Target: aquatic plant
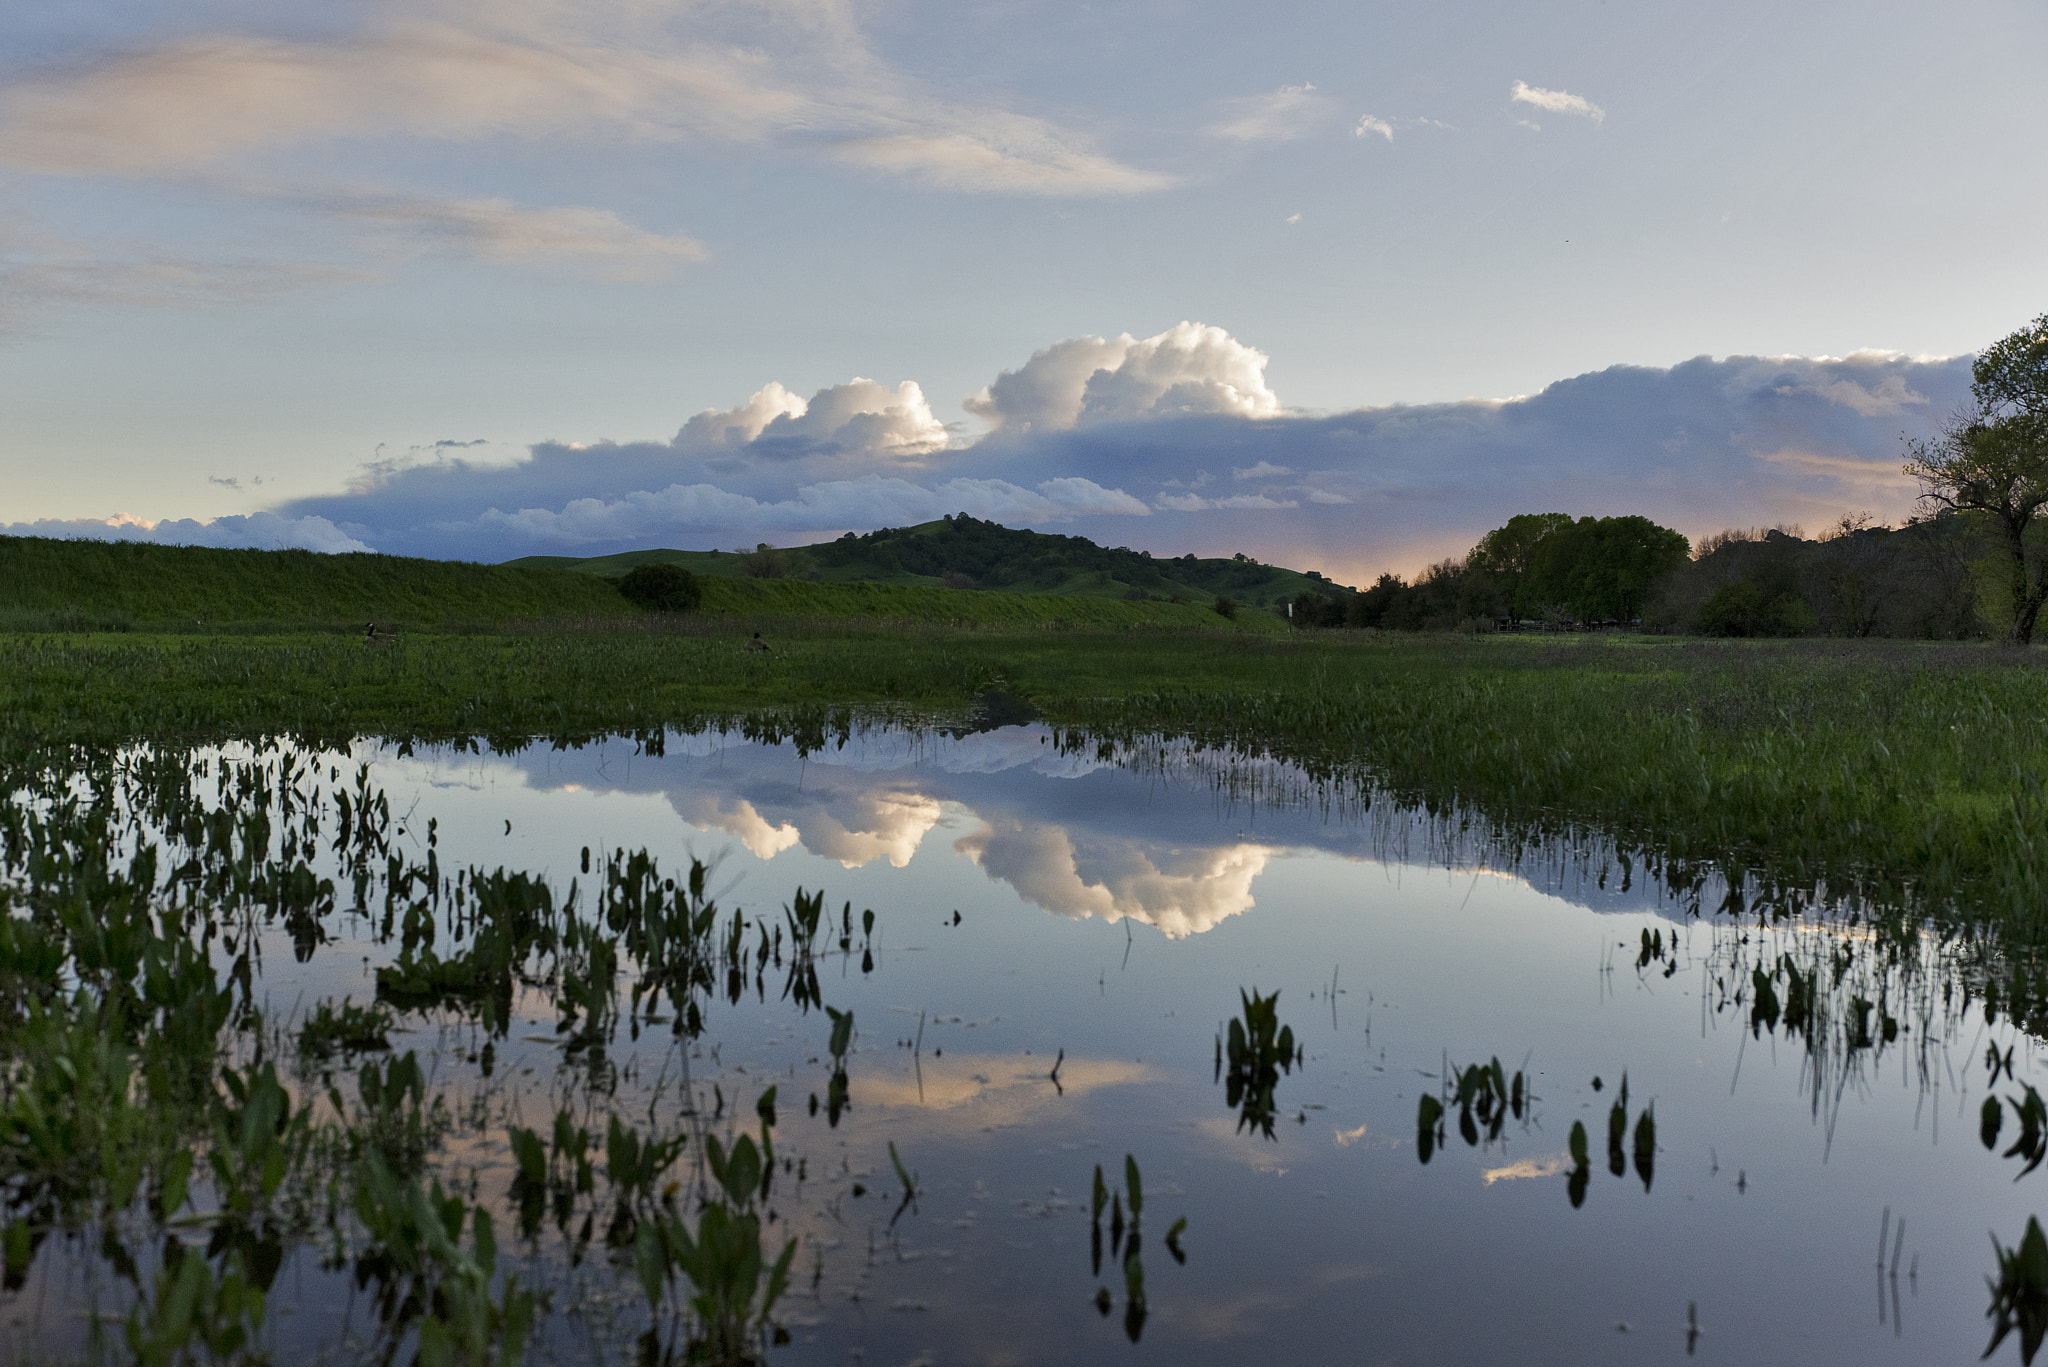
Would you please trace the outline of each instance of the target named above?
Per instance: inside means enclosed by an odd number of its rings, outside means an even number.
[[[680,1280],[689,1285],[683,1316],[685,1360],[723,1365],[755,1362],[770,1340],[787,1342],[787,1333],[773,1318],[774,1307],[789,1286],[789,1270],[799,1242],[790,1238],[771,1262],[762,1238],[763,1210],[775,1173],[771,1088],[760,1103],[760,1143],[743,1134],[727,1148],[716,1136],[707,1137],[704,1151],[710,1174],[693,1227],[671,1194],[657,1211],[639,1222],[635,1238],[635,1267],[651,1306],[659,1310],[670,1287]],[[653,1328],[641,1346],[643,1361],[671,1360]]]
[[[1276,1113],[1275,1090],[1280,1077],[1302,1063],[1303,1052],[1296,1044],[1292,1027],[1280,1024],[1277,1015],[1278,992],[1266,996],[1240,988],[1241,1014],[1227,1022],[1227,1036],[1220,1032],[1216,1041],[1216,1077],[1225,1084],[1227,1105],[1239,1109],[1239,1131],[1249,1126],[1273,1139]]]
[[[1997,1275],[1987,1279],[1993,1299],[1986,1315],[1994,1320],[1993,1335],[1982,1356],[1987,1359],[2014,1330],[2019,1331],[2022,1362],[2031,1364],[2048,1332],[2048,1241],[2037,1219],[2030,1216],[2025,1230],[2017,1246],[2008,1248],[1992,1237],[1997,1263]]]

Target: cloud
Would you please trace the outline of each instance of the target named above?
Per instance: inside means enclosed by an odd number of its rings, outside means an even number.
[[[954,479],[929,487],[872,474],[858,479],[803,486],[788,500],[762,501],[709,484],[673,485],[658,491],[637,491],[619,499],[580,498],[557,509],[531,507],[508,513],[492,507],[477,517],[479,526],[527,543],[557,547],[651,543],[657,540],[732,540],[731,532],[744,528],[741,543],[758,534],[815,534],[932,521],[960,510],[983,519],[1007,523],[1060,522],[1083,516],[1146,516],[1151,510],[1140,500],[1082,477],[1049,478],[1032,490],[1000,480]]]
[[[1510,95],[1512,101],[1525,103],[1550,112],[1568,114],[1589,118],[1597,124],[1604,121],[1605,111],[1585,98],[1563,91],[1531,86],[1517,79],[1511,86]]]
[[[1298,499],[1275,500],[1264,495],[1238,495],[1212,499],[1190,494],[1168,494],[1160,497],[1156,503],[1159,508],[1170,511],[1191,512],[1214,510],[1275,510],[1300,507]]]
[[[755,857],[766,859],[799,844],[811,854],[836,860],[850,871],[883,858],[896,869],[907,866],[925,835],[942,819],[941,803],[916,791],[885,783],[846,783],[828,770],[825,784],[803,788],[757,781],[747,784],[745,797],[700,790],[671,793],[670,800],[678,814],[691,825],[735,834]]]
[[[1177,182],[1169,175],[1132,168],[1091,150],[1070,137],[1054,136],[1048,126],[1040,125],[1034,136],[1013,139],[982,133],[905,133],[851,140],[841,145],[835,155],[851,164],[902,174],[941,189],[973,193],[1045,196],[1074,196],[1141,193],[1165,188]]]
[[[1207,129],[1213,136],[1240,142],[1293,140],[1305,136],[1333,114],[1335,106],[1318,92],[1313,84],[1305,83],[1297,86],[1283,86],[1272,93],[1226,101],[1227,119]]]
[[[1893,374],[1884,377],[1871,388],[1851,378],[1838,378],[1804,386],[1788,386],[1783,393],[1812,393],[1844,406],[1865,417],[1894,415],[1903,412],[1909,406],[1925,406],[1929,402],[1926,396],[1914,392],[1901,375]]]
[[[229,31],[188,36],[14,79],[0,101],[0,164],[43,174],[161,176],[217,171],[313,142],[396,136],[466,142],[497,136],[556,142],[599,139],[818,147],[844,161],[904,173],[945,188],[978,192],[1096,195],[1144,192],[1173,182],[1096,152],[1084,134],[1016,112],[924,95],[877,57],[844,6],[756,4],[673,12],[634,4],[468,6],[387,4],[363,23],[312,38]]]
[[[284,518],[318,518],[348,539],[394,553],[496,559],[535,552],[597,554],[656,545],[698,547],[822,540],[846,531],[910,525],[960,511],[1001,523],[1059,529],[1160,554],[1234,554],[1318,569],[1351,584],[1462,552],[1512,514],[1553,509],[1579,515],[1638,513],[1695,536],[1727,526],[1829,521],[1847,507],[1898,518],[1912,509],[1912,485],[1899,474],[1901,433],[1923,434],[1968,394],[1969,361],[1862,352],[1840,358],[1702,357],[1671,367],[1618,366],[1561,380],[1525,398],[1398,406],[1322,414],[1286,412],[1264,383],[1265,356],[1218,329],[1187,323],[1151,338],[1070,337],[1000,375],[967,403],[993,430],[972,444],[949,443],[918,387],[854,380],[803,398],[781,384],[766,385],[741,404],[692,416],[671,441],[536,445],[510,464],[458,448],[367,467],[350,493],[298,500],[276,510]]]
[[[705,410],[691,418],[677,434],[673,445],[686,450],[727,450],[763,442],[789,449],[852,451],[890,459],[915,458],[945,447],[949,433],[933,414],[918,384],[905,380],[894,390],[857,376],[849,382],[820,390],[807,402],[774,381],[729,411]]]
[[[326,553],[367,552],[372,547],[344,533],[323,516],[282,517],[269,511],[244,516],[234,515],[203,521],[188,519],[151,521],[123,513],[104,519],[44,520],[0,526],[0,535],[72,539],[136,541],[173,545],[267,549],[303,549]]]
[[[329,264],[285,260],[267,256],[198,256],[121,242],[84,243],[33,230],[17,222],[0,220],[0,325],[0,333],[18,330],[51,307],[82,305],[151,308],[244,307],[288,292],[373,279],[369,272]]]
[[[354,195],[296,196],[299,203],[320,209],[339,220],[372,228],[400,250],[424,247],[505,264],[522,264],[548,258],[589,262],[614,279],[644,279],[661,274],[677,263],[707,260],[707,248],[694,238],[649,233],[624,222],[613,211],[579,206],[524,208],[504,199],[439,199],[423,196],[368,192]]]
[[[1267,355],[1233,339],[1224,329],[1185,321],[1162,333],[1139,341],[1126,332],[1111,340],[1092,336],[1064,340],[1038,352],[1020,369],[1004,372],[963,404],[969,412],[1007,433],[1051,430],[1176,413],[1223,413],[1252,419],[1279,414],[1280,402],[1264,381]]]
[[[1503,1180],[1553,1177],[1566,1171],[1571,1165],[1568,1155],[1562,1152],[1541,1157],[1525,1158],[1497,1167],[1482,1170],[1481,1176],[1484,1183],[1489,1186]]]
[[[1352,132],[1355,137],[1363,138],[1377,133],[1391,143],[1394,137],[1394,129],[1391,123],[1383,119],[1368,114],[1361,117]]]
[[[979,832],[956,840],[955,848],[972,859],[992,878],[1012,885],[1021,896],[1048,911],[1077,919],[1100,917],[1112,923],[1127,916],[1153,926],[1172,939],[1200,933],[1254,906],[1250,885],[1275,852],[1267,847],[1245,844],[1220,847],[1152,847],[1135,840],[1079,840],[1066,828],[1044,823],[996,817]]]

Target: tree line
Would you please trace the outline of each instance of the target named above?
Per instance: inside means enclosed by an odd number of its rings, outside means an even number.
[[[1518,515],[1485,536],[1466,557],[1434,563],[1411,582],[1388,573],[1357,594],[1305,593],[1296,597],[1292,617],[1299,626],[1434,630],[1505,626],[1634,626],[1640,621],[1652,588],[1689,558],[1688,538],[1640,516],[1574,518],[1560,513]]]
[[[1433,564],[1410,582],[1390,573],[1356,595],[1333,590],[1299,595],[1291,608],[1297,626],[1423,630],[1613,626],[1702,635],[1964,638],[2001,635],[2015,645],[2030,642],[2048,595],[2048,327],[2047,313],[1982,351],[1973,364],[1972,400],[1930,440],[1908,442],[1905,472],[1920,482],[1922,514],[1895,528],[1853,513],[1810,540],[1797,526],[1725,530],[1689,547],[1684,535],[1640,517],[1577,518],[1555,513],[1519,515],[1488,534],[1464,557]]]

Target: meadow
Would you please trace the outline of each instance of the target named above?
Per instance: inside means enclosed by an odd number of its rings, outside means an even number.
[[[0,641],[0,731],[11,746],[242,736],[480,738],[505,746],[746,722],[822,739],[866,714],[957,724],[990,691],[1027,703],[1053,723],[1102,741],[1161,735],[1282,759],[1491,822],[1508,838],[1542,840],[1588,828],[1665,873],[1720,868],[1769,897],[1868,901],[1952,920],[1982,920],[2027,943],[2048,939],[2038,844],[2045,820],[2040,774],[2048,769],[2048,682],[2031,653],[1967,645],[1693,641],[1632,637],[1436,637],[1335,631],[1270,635],[1229,630],[1202,630],[972,629],[754,617],[694,619],[675,631],[633,622],[493,635],[416,635],[383,646],[340,635],[19,634]],[[772,650],[742,650],[750,630],[767,628]]]

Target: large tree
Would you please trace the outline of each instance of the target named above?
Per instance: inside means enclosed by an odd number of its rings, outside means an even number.
[[[1469,566],[1489,576],[1498,587],[1510,615],[1516,619],[1539,616],[1546,604],[1534,604],[1526,598],[1526,583],[1538,545],[1552,532],[1572,526],[1572,518],[1564,513],[1517,514],[1503,526],[1488,533],[1472,550],[1467,561]]]
[[[2048,502],[2048,313],[1984,350],[1973,365],[1972,406],[1954,417],[1933,440],[1909,441],[1906,472],[1920,480],[1923,501],[1931,507],[1978,514],[1996,528],[2013,608],[2008,643],[2029,644],[2048,593],[2048,561],[2028,533]]]
[[[1647,591],[1654,582],[1689,559],[1690,543],[1684,535],[1638,515],[1600,518],[1582,517],[1569,527],[1559,529],[1539,545],[1532,562],[1529,584],[1536,593],[1570,605],[1573,616],[1583,622],[1614,620],[1627,624],[1639,618]]]

